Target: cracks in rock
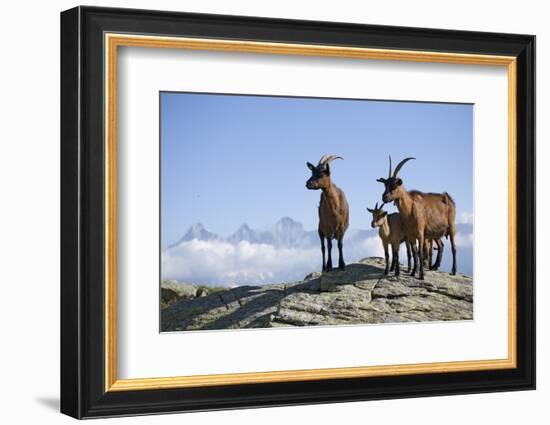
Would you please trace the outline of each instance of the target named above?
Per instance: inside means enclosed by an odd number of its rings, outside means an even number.
[[[352,286],[360,290],[371,292],[373,291],[376,286],[376,283],[372,288],[368,287],[363,287],[358,285],[358,282],[356,282],[352,284]]]
[[[462,296],[435,289],[424,287],[427,291],[431,293],[435,293],[441,295],[457,300],[472,303],[473,301],[471,296],[465,295],[467,296]]]
[[[386,299],[390,300],[410,297],[415,295],[412,294],[395,294],[377,295],[373,293],[372,294],[372,299]]]
[[[309,326],[310,324],[309,322],[305,323],[294,321],[282,319],[281,317],[277,317],[272,320],[273,323],[277,323],[286,325],[298,327]]]
[[[277,307],[274,314],[273,313],[273,318],[270,318],[271,323],[272,322],[276,322],[278,321],[277,318],[280,318],[281,306],[283,300],[288,294],[287,290],[287,286],[285,283],[283,286],[283,296],[281,296],[278,302]]]
[[[430,312],[433,310],[429,309],[412,308],[403,312],[408,313],[413,312],[422,313],[425,315],[428,315],[426,314]]]
[[[219,295],[219,298],[228,311],[230,310],[229,306],[224,299],[222,295]]]
[[[371,297],[373,300],[374,296],[373,298],[372,294],[380,282],[382,281],[383,277],[379,278],[378,279],[373,287],[372,286],[371,293]]]

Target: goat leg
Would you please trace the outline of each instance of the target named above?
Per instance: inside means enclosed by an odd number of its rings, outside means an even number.
[[[323,234],[319,232],[320,242],[321,242],[322,260],[322,271],[324,272],[328,270],[326,270],[325,255],[325,247],[324,236]]]
[[[414,242],[410,242],[411,247],[412,251],[413,257],[414,262],[412,271],[410,275],[410,276],[414,277],[418,269],[418,249],[416,244],[416,240],[412,241]]]
[[[327,238],[327,245],[328,255],[326,267],[326,271],[331,271],[332,269],[332,260],[331,256],[332,248],[332,240],[329,236],[329,238]]]
[[[433,254],[433,241],[434,240],[430,239],[429,240],[425,239],[425,243],[426,249],[424,253],[424,268],[430,269],[432,264]]]
[[[453,231],[450,235],[451,247],[452,254],[453,260],[451,275],[456,275],[456,268],[457,270],[456,261],[456,247],[454,237],[455,235]]]
[[[341,237],[340,239],[338,239],[339,260],[339,269],[343,271],[344,269],[345,271],[345,263],[343,257],[343,242]]]
[[[409,242],[407,241],[405,241],[406,248],[407,254],[407,272],[410,273],[411,269],[411,246]]]
[[[399,245],[393,247],[393,261],[395,264],[395,276],[399,278],[400,272],[399,251]]]
[[[429,243],[429,250],[427,266],[429,270],[430,269],[432,268],[433,260],[433,243],[434,243],[433,239],[430,239],[428,243]]]
[[[418,265],[419,263],[419,274],[418,278],[421,280],[424,280],[424,248],[423,250],[424,244],[424,231],[420,232],[418,236],[419,246],[418,252],[419,258]]]
[[[387,275],[389,271],[389,257],[388,244],[386,243],[384,243],[385,264],[385,267],[384,274]]]
[[[436,240],[437,250],[437,255],[436,260],[435,262],[431,268],[431,270],[435,270],[437,271],[441,265],[441,263],[443,252],[443,242],[440,240]]]

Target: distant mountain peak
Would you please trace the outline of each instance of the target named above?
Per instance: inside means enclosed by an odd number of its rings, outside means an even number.
[[[190,227],[185,234],[179,241],[169,247],[174,247],[180,244],[180,243],[195,240],[200,240],[204,241],[215,240],[220,239],[219,236],[207,230],[203,224],[199,222],[197,222]]]
[[[275,244],[281,246],[295,246],[300,243],[304,236],[305,232],[303,226],[300,222],[295,221],[289,217],[284,217],[277,221],[272,231]]]
[[[242,241],[256,242],[256,232],[252,229],[250,227],[247,223],[242,223],[239,227],[236,232],[235,232],[227,238],[227,241],[231,243],[238,243]]]
[[[300,225],[302,224],[294,220],[290,217],[289,216],[285,216],[278,220],[276,224],[287,225],[291,225],[296,224]]]
[[[203,224],[199,222],[197,222],[191,226],[189,230],[196,231],[194,232],[206,230]]]

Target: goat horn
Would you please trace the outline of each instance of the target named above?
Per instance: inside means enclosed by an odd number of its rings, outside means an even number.
[[[377,202],[374,208],[376,211],[378,208],[378,202]]]
[[[404,159],[396,166],[393,176],[395,178],[397,177],[400,170],[407,161],[414,159],[417,159],[413,157],[409,157]]]
[[[318,165],[324,165],[336,159],[343,159],[342,157],[334,155],[330,155],[326,154],[321,157],[321,158]]]
[[[391,154],[389,157],[389,171],[388,178],[391,178],[392,176],[392,163]]]

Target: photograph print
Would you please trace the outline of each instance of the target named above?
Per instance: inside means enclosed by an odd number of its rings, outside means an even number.
[[[473,104],[176,92],[160,92],[160,332],[373,324],[473,320],[473,225]]]

